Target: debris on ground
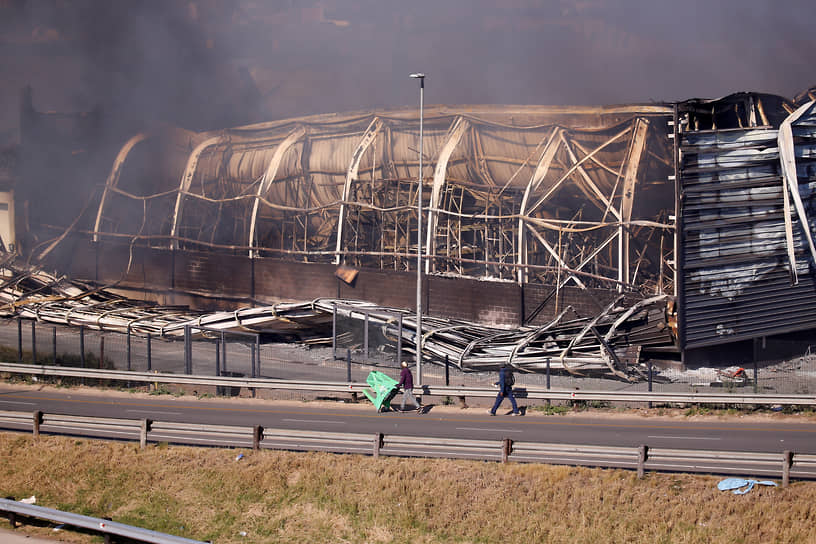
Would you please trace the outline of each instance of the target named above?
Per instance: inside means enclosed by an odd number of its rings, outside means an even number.
[[[732,490],[733,493],[741,495],[749,492],[756,485],[777,486],[776,482],[765,480],[766,481],[761,481],[750,479],[735,478],[726,478],[718,483],[718,489],[722,491],[727,490]]]

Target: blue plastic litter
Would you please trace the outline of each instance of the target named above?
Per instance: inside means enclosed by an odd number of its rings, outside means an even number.
[[[738,478],[726,478],[718,483],[718,489],[722,491],[727,490],[733,490],[733,494],[744,494],[748,492],[756,485],[761,485],[778,486],[774,481],[761,481]]]

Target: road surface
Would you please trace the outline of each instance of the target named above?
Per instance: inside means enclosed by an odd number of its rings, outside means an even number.
[[[503,406],[496,417],[489,416],[484,408],[462,409],[454,406],[428,405],[424,414],[391,412],[378,414],[367,400],[359,403],[275,401],[239,398],[198,399],[190,397],[157,396],[135,393],[0,385],[0,410],[31,412],[38,410],[48,413],[100,417],[243,426],[260,425],[267,428],[358,433],[374,433],[486,440],[508,438],[518,441],[608,446],[637,446],[647,443],[650,447],[728,451],[816,453],[816,420],[811,419],[767,416],[685,418],[647,417],[625,414],[593,414],[545,415],[530,409],[525,417],[508,417],[509,406]]]

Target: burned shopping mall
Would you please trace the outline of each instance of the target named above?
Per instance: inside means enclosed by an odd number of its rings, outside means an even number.
[[[295,302],[331,314],[331,301],[364,301],[371,311],[401,310],[408,321],[416,305],[417,203],[422,198],[423,333],[429,359],[448,357],[468,368],[490,368],[504,360],[530,371],[541,370],[545,358],[569,371],[599,364],[624,378],[639,361],[676,362],[706,358],[709,353],[753,353],[769,338],[793,334],[810,335],[816,328],[816,302],[814,229],[816,180],[816,108],[812,91],[793,98],[744,91],[720,99],[609,106],[428,106],[423,112],[423,172],[420,168],[420,110],[406,108],[317,115],[202,132],[158,124],[112,143],[96,131],[98,113],[62,114],[37,112],[29,91],[23,99],[21,142],[0,172],[7,200],[2,242],[30,264],[14,268],[6,261],[6,293],[36,266],[95,289],[104,288],[127,300],[164,306],[188,305],[194,314]],[[68,314],[83,305],[88,322],[103,323],[119,310],[94,297],[85,302],[74,292]],[[49,286],[45,280],[29,293],[8,294],[17,312],[34,303],[43,316],[56,301],[36,298]],[[49,183],[65,169],[80,169],[92,182],[46,194]],[[45,211],[56,207],[61,200],[63,217]]]

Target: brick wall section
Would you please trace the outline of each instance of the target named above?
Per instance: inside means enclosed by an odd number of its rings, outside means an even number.
[[[518,326],[521,322],[521,291],[519,286],[513,283],[482,281],[469,279],[429,276],[428,281],[427,308],[432,315],[469,320],[487,324]]]
[[[261,302],[269,302],[282,299],[291,300],[309,300],[325,297],[336,297],[337,292],[336,279],[333,275],[335,269],[335,265],[321,264],[295,263],[270,259],[257,259],[254,265],[255,287],[255,299]]]
[[[247,257],[206,252],[186,252],[178,251],[171,257],[175,259],[174,268],[174,285],[176,290],[197,293],[205,293],[209,292],[231,298],[238,298],[249,297],[251,293],[252,279],[251,262]]]
[[[299,301],[338,297],[342,298],[367,301],[382,305],[415,311],[416,273],[361,269],[353,285],[347,285],[334,277],[335,265],[288,262],[271,259],[258,259],[253,262],[245,256],[163,249],[134,248],[130,271],[120,286],[136,292],[150,293],[154,299],[167,304],[187,304],[202,309],[226,308],[251,304],[254,291],[254,304],[270,304],[282,300]],[[467,320],[490,325],[517,326],[530,317],[538,305],[548,298],[540,312],[528,325],[544,325],[556,316],[556,302],[552,286],[526,285],[522,288],[514,283],[426,275],[423,286],[424,313],[434,316]],[[119,281],[128,264],[129,252],[128,246],[77,241],[71,248],[70,259],[56,251],[50,258],[50,265],[59,270],[61,264],[71,278],[108,284]],[[582,289],[566,285],[558,294],[558,311],[571,304],[581,317],[594,316],[617,297],[617,292],[599,289]]]
[[[415,310],[416,300],[416,274],[404,272],[375,270],[371,269],[361,269],[353,286],[341,284],[341,297],[345,298],[370,301],[386,306]]]

